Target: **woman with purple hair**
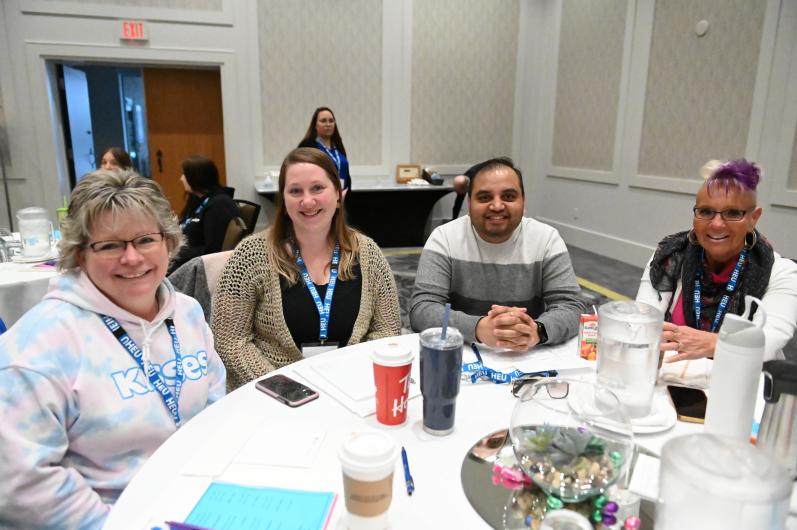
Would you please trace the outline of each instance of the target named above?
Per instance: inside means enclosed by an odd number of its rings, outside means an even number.
[[[660,348],[675,354],[665,358],[666,363],[713,356],[719,329],[726,313],[742,314],[744,310],[744,296],[751,295],[761,299],[766,313],[765,336],[765,360],[783,357],[783,347],[794,337],[797,320],[797,264],[778,255],[764,236],[754,228],[763,211],[756,203],[756,189],[760,179],[760,170],[754,163],[742,159],[726,162],[712,160],[701,168],[701,176],[705,179],[696,196],[692,229],[665,237],[659,244],[643,275],[636,300],[661,308],[665,315]]]

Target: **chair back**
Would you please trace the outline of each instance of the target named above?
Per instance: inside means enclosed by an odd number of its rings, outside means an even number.
[[[233,250],[238,243],[244,238],[247,233],[247,226],[241,217],[235,217],[229,222],[222,245],[221,251]]]
[[[220,276],[227,262],[232,255],[234,251],[224,251],[222,252],[203,255],[201,258],[203,262],[206,280],[208,289],[211,296],[212,297],[215,292]]]
[[[245,235],[249,235],[254,232],[261,207],[259,204],[249,201],[241,199],[234,199],[239,211],[240,216],[243,220],[246,226],[246,231]]]

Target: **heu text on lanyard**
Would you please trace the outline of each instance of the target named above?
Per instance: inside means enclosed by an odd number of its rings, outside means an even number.
[[[727,308],[731,296],[736,289],[742,268],[747,256],[748,249],[743,249],[735,266],[730,279],[727,283],[725,288],[726,292],[722,297],[717,308],[715,316],[710,329],[711,334],[717,332],[722,318]],[[695,278],[693,295],[694,299],[695,324],[699,330],[701,325],[702,297],[702,286],[700,280],[700,275]],[[704,258],[704,252],[701,261],[702,262]]]
[[[175,355],[176,373],[175,389],[173,394],[161,375],[154,368],[150,361],[145,368],[143,360],[143,351],[128,334],[115,318],[104,315],[100,315],[101,320],[122,346],[136,362],[139,367],[146,375],[151,385],[160,396],[164,404],[171,415],[176,427],[180,428],[181,422],[179,410],[179,398],[184,378],[184,371],[180,346],[173,320],[166,318],[165,323],[172,340],[172,347]]]
[[[302,349],[305,356],[317,354],[337,347],[337,343],[327,343],[329,322],[334,291],[337,282],[338,268],[340,260],[340,245],[336,243],[332,253],[332,259],[329,280],[323,303],[313,282],[310,276],[304,260],[302,257],[297,245],[294,245],[294,257],[303,279],[310,293],[319,314],[319,344],[314,344],[302,345]]]

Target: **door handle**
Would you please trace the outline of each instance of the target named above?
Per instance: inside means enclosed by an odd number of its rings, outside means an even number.
[[[163,173],[162,156],[163,154],[161,150],[159,149],[156,153],[158,168],[159,173]]]

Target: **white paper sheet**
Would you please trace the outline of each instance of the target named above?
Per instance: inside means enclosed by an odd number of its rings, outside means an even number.
[[[336,400],[349,410],[362,418],[375,413],[375,386],[373,374],[373,363],[367,352],[362,347],[346,353],[333,352],[301,364],[301,366],[293,370],[296,374],[308,381],[313,387]],[[420,376],[417,346],[415,346],[416,355],[411,370],[411,380],[409,398],[412,399],[420,395]]]
[[[660,459],[644,454],[640,453],[637,458],[629,486],[629,490],[646,499],[658,502],[659,492],[659,474],[661,462]]]
[[[250,414],[234,414],[219,428],[206,444],[196,447],[194,454],[189,458],[180,474],[191,476],[216,477],[222,475],[231,462],[233,457],[252,435],[259,430],[264,422],[265,417],[254,417]]]
[[[235,463],[302,468],[311,468],[322,445],[326,434],[303,423],[281,421],[277,430],[271,422],[265,421],[260,424],[258,430],[254,432],[232,461]]]
[[[495,349],[483,344],[476,344],[486,366],[495,370],[506,372],[511,371],[516,368],[525,372],[536,372],[554,369],[561,370],[588,368],[595,369],[595,361],[588,361],[578,356],[577,339],[572,339],[564,343],[553,346],[538,346],[527,352],[516,352],[507,350]]]

